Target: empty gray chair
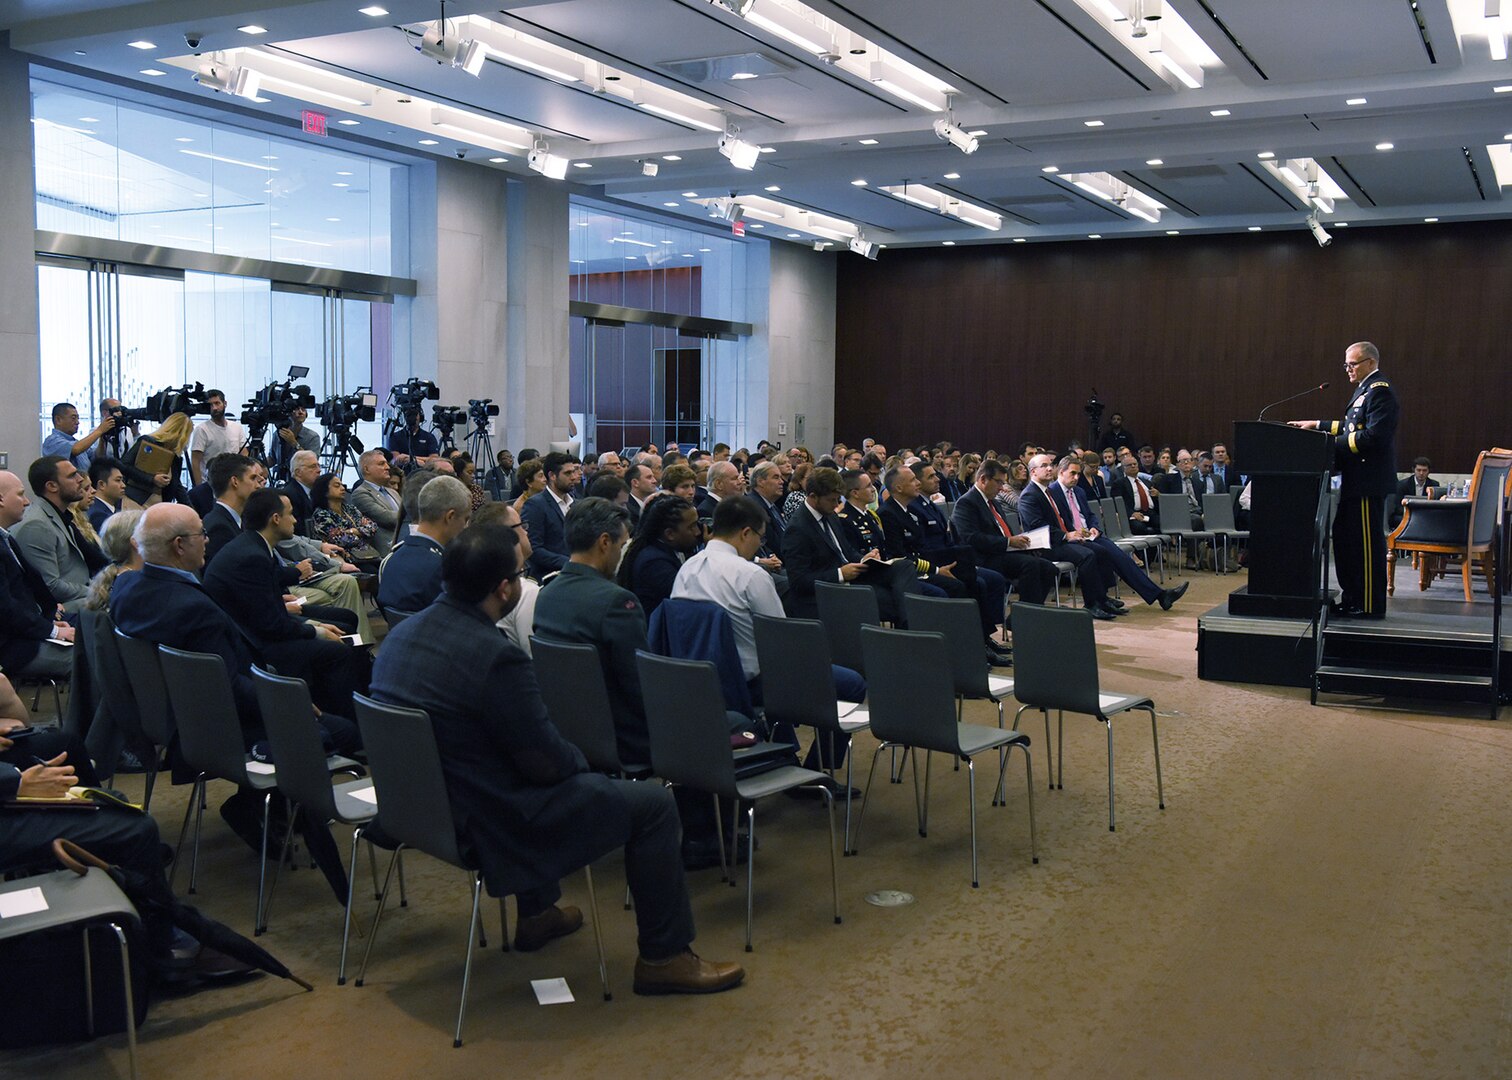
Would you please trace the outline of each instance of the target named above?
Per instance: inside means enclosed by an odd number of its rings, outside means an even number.
[[[1150,715],[1159,808],[1164,809],[1162,778],[1155,707],[1149,697],[1101,693],[1092,618],[1084,611],[1057,610],[1025,605],[1015,610],[1016,696],[1021,703],[1018,713],[1035,707],[1047,716],[1050,709],[1091,715],[1107,727],[1109,830],[1115,830],[1112,717],[1132,709],[1147,711]],[[1061,721],[1056,773],[1063,788],[1063,725]]]
[[[1181,567],[1183,563],[1181,556],[1186,542],[1213,541],[1213,534],[1206,529],[1195,529],[1191,527],[1191,511],[1185,495],[1162,492],[1158,494],[1162,534],[1175,538],[1177,542],[1177,568]]]
[[[253,675],[260,708],[276,767],[275,777],[278,788],[292,803],[282,849],[263,909],[263,921],[257,932],[265,931],[278,868],[282,866],[299,812],[321,822],[334,821],[354,827],[337,985],[344,985],[359,842],[379,811],[372,779],[357,779],[332,787],[332,775],[313,713],[308,687],[303,680],[275,675],[254,666]]]
[[[358,723],[382,807],[382,828],[398,845],[390,861],[356,984],[362,985],[399,856],[406,847],[416,849],[467,872],[472,884],[472,904],[454,1047],[461,1046],[474,946],[480,931],[480,904],[483,886],[480,870],[461,855],[437,745],[429,716],[424,711],[383,704],[360,694],[353,696]],[[584,867],[605,1001],[611,999],[591,867]],[[507,945],[507,925],[501,929]]]
[[[47,909],[0,919],[0,942],[34,933],[70,927],[79,927],[83,940],[83,963],[82,980],[87,1032],[92,1039],[94,1033],[94,992],[89,930],[99,927],[109,927],[119,944],[125,1015],[124,1022],[132,1080],[138,1080],[139,1072],[130,952],[125,926],[141,921],[132,903],[106,872],[96,870],[80,875],[65,870],[0,883],[0,895],[36,888],[40,889],[47,904]],[[13,992],[25,993],[25,986],[14,986]]]
[[[188,652],[158,645],[162,675],[178,726],[177,731],[183,758],[197,774],[189,799],[170,878],[171,886],[191,811],[194,815],[194,840],[188,893],[196,892],[198,858],[207,780],[220,779],[263,793],[263,820],[254,934],[262,926],[266,875],[271,797],[276,785],[272,767],[258,763],[251,772],[228,674],[219,655]]]
[[[87,736],[86,747],[91,758],[98,763],[102,780],[108,780],[114,772],[122,747],[128,748],[137,756],[145,770],[145,791],[142,803],[144,809],[149,808],[160,764],[161,748],[145,731],[113,623],[108,612],[87,610],[80,611],[80,630],[104,715],[97,714]]]
[[[824,626],[819,621],[753,615],[753,627],[762,677],[763,710],[769,723],[813,726],[817,738],[828,742],[831,732],[844,736],[846,748],[846,805],[843,852],[849,856],[852,800],[852,734],[870,725],[864,709],[857,710],[855,703],[837,701],[828,641]],[[820,742],[820,764],[825,767]],[[827,767],[833,772],[835,762],[828,762]]]
[[[1165,542],[1162,536],[1153,533],[1135,534],[1132,530],[1125,511],[1125,506],[1122,497],[1114,497],[1107,500],[1110,510],[1102,515],[1105,532],[1121,547],[1144,552],[1146,556],[1146,569],[1150,569],[1148,555],[1152,552],[1156,555],[1159,579],[1163,585],[1165,578],[1164,555]]]
[[[680,660],[638,651],[637,655],[646,707],[654,771],[668,782],[733,800],[737,821],[742,801],[750,804],[747,809],[750,851],[747,867],[746,951],[752,951],[756,838],[755,803],[765,797],[801,787],[813,787],[822,792],[828,815],[834,922],[841,923],[834,839],[833,799],[824,773],[789,765],[737,780],[725,719],[724,698],[714,664],[704,661]],[[724,831],[720,822],[721,846]]]
[[[914,749],[912,754],[919,834],[926,837],[931,753],[938,750],[966,762],[970,803],[972,887],[979,886],[975,795],[974,756],[987,750],[999,750],[1000,762],[997,790],[1002,790],[1008,750],[1016,746],[1025,752],[1032,862],[1037,863],[1030,739],[1025,733],[956,722],[954,684],[943,634],[868,628],[862,631],[863,647],[875,674],[868,684],[868,701],[873,734],[879,739],[857,825],[856,846],[872,786],[870,782],[881,751],[895,745]],[[925,790],[921,801],[918,792],[917,751],[926,752]]]
[[[904,600],[910,630],[941,634],[945,640],[957,702],[957,721],[962,720],[962,706],[965,699],[992,701],[997,707],[999,728],[1005,727],[1003,702],[1014,695],[1014,681],[1012,677],[993,673],[980,647],[981,627],[977,603],[972,600],[907,595]]]
[[[591,644],[554,642],[532,635],[531,653],[542,698],[551,721],[566,739],[582,751],[592,769],[614,775],[642,777],[649,773],[649,762],[624,763],[620,760],[611,707],[598,650]]]
[[[1229,545],[1231,540],[1246,541],[1250,535],[1249,530],[1242,530],[1237,527],[1234,510],[1234,500],[1215,495],[1204,502],[1204,524],[1215,536],[1223,540],[1223,559],[1220,563],[1215,557],[1215,566],[1222,572],[1226,572],[1229,555]]]
[[[176,727],[156,645],[149,641],[132,637],[116,628],[115,635],[121,657],[137,708],[143,733],[157,746],[166,747],[172,742]]]
[[[823,625],[829,640],[832,662],[865,674],[864,661],[860,647],[859,629],[862,625],[881,626],[880,612],[875,592],[870,586],[825,582],[815,582],[815,595],[819,620]]]

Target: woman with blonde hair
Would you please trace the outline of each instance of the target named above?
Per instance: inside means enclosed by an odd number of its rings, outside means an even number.
[[[804,503],[805,499],[803,488],[807,477],[814,467],[810,462],[804,461],[795,468],[788,485],[789,493],[784,501],[781,513],[784,520],[800,506]]]
[[[85,606],[87,610],[107,610],[113,584],[122,572],[142,569],[143,561],[134,541],[135,528],[144,511],[137,509],[123,509],[107,519],[100,538],[102,549],[111,562],[91,579]]]
[[[128,480],[123,506],[141,509],[161,501],[181,502],[186,500],[187,495],[180,478],[183,456],[187,450],[194,426],[189,415],[176,412],[168,417],[155,431],[138,439],[127,452],[122,461]]]

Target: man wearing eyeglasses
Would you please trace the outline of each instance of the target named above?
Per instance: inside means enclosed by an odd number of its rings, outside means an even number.
[[[1384,519],[1386,500],[1394,494],[1396,482],[1394,441],[1399,419],[1399,403],[1389,381],[1379,373],[1380,351],[1372,342],[1357,342],[1346,349],[1345,373],[1354,390],[1342,421],[1292,420],[1290,426],[1327,431],[1335,440],[1335,470],[1340,474],[1340,502],[1333,529],[1334,558],[1342,598],[1330,608],[1336,617],[1384,619],[1386,606],[1386,553]]]

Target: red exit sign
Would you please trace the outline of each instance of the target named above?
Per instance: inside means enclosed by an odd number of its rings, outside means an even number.
[[[743,221],[736,221],[732,223],[732,232],[735,237],[743,237],[746,232],[746,223]]]
[[[327,136],[327,115],[309,110],[302,111],[303,128],[304,132],[323,137]]]

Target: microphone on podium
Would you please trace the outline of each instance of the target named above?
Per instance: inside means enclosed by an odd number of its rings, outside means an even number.
[[[1326,390],[1331,386],[1330,382],[1326,381],[1316,386],[1310,388],[1292,396],[1281,399],[1266,406],[1261,411],[1256,420],[1264,420],[1266,413],[1276,406],[1290,402],[1320,391]]]

